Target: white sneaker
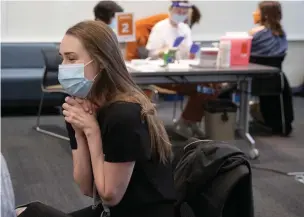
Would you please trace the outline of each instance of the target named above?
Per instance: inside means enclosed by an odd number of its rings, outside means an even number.
[[[200,124],[198,123],[191,123],[190,126],[192,130],[192,131],[194,134],[195,135],[199,138],[204,138],[206,137],[205,133],[200,126]]]
[[[193,136],[193,132],[190,126],[182,120],[180,120],[174,124],[174,132],[179,135],[185,138],[191,138]]]

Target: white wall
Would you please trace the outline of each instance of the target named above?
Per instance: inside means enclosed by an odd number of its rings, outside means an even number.
[[[304,41],[292,41],[287,45],[289,46],[288,51],[288,53],[284,62],[283,69],[292,87],[298,87],[304,83]]]
[[[80,21],[93,18],[93,8],[98,1],[50,1],[1,1],[1,41],[5,41],[16,42],[20,41],[47,42],[59,42],[67,28]],[[193,36],[194,40],[216,40],[227,31],[247,31],[253,26],[251,13],[256,9],[257,1],[210,1],[191,1],[201,9],[203,17],[201,23],[193,28]],[[292,86],[298,86],[303,82],[304,68],[303,62],[304,58],[304,0],[298,1],[283,1],[283,24],[290,40],[288,55],[284,67]],[[134,13],[136,19],[158,13],[167,12],[169,5],[169,1],[126,1],[118,1],[126,11]]]
[[[44,40],[60,40],[66,29],[72,25],[80,21],[93,18],[92,10],[97,1],[52,1],[7,1],[1,2],[5,7],[3,18],[3,40],[16,40],[21,41]],[[257,1],[193,1],[200,9],[203,15],[203,19],[201,23],[193,28],[194,39],[199,40],[212,40],[217,39],[227,31],[247,31],[253,26],[252,17],[252,11],[254,11],[257,5]],[[298,28],[303,25],[304,17],[304,0],[299,1],[282,1],[283,9],[283,25],[288,34],[289,39],[293,40],[304,39],[304,28]],[[168,12],[169,1],[118,1],[127,12],[134,12],[136,18],[140,18],[162,12]]]

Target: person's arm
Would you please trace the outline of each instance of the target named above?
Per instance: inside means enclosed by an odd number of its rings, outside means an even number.
[[[153,27],[150,34],[146,48],[149,52],[149,57],[154,58],[162,58],[164,53],[165,52],[167,51],[169,47],[166,45],[165,45],[163,36],[162,31],[167,31],[159,29],[159,25],[158,27],[157,25]]]
[[[78,185],[82,193],[87,196],[92,197],[93,195],[93,175],[91,161],[90,154],[88,146],[85,135],[84,136],[82,132],[80,133],[75,132],[75,136],[77,143],[77,149],[73,149],[72,151],[73,161],[73,176],[75,181]]]
[[[92,129],[86,132],[88,142],[91,156],[94,179],[98,192],[104,203],[110,206],[115,206],[122,200],[130,181],[136,161],[146,155],[145,154],[142,148],[142,143],[143,141],[142,136],[143,124],[140,118],[140,112],[134,111],[134,105],[122,105],[118,110],[115,104],[113,109],[107,118],[107,131],[101,140],[101,136],[100,128]]]
[[[251,29],[248,33],[251,37],[252,36],[258,32],[266,28],[263,26],[258,26],[256,27]]]
[[[13,190],[10,175],[7,166],[6,162],[1,152],[1,198],[1,216],[10,217],[14,217],[16,216],[15,207],[15,201],[14,194]]]
[[[92,197],[93,195],[93,175],[91,163],[90,155],[85,135],[84,136],[83,132],[75,131],[70,123],[66,122],[66,126],[70,140],[70,145],[72,150],[73,164],[73,173],[74,181],[76,182],[80,189],[83,194]]]

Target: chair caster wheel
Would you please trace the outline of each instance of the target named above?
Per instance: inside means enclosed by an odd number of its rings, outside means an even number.
[[[259,157],[259,153],[258,149],[253,149],[249,151],[249,155],[250,159],[252,159],[253,160],[258,158]]]

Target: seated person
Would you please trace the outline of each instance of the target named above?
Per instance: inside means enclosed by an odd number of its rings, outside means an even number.
[[[73,173],[75,181],[84,195],[93,197],[95,205],[69,214],[65,214],[49,207],[40,205],[39,211],[30,205],[21,213],[22,217],[32,216],[57,217],[79,216],[144,217],[174,217],[175,192],[171,159],[172,155],[171,145],[168,136],[162,123],[157,116],[154,106],[133,81],[128,71],[113,32],[104,22],[92,21],[85,21],[77,24],[68,29],[61,42],[59,51],[63,59],[62,65],[59,66],[58,81],[71,97],[67,97],[62,107],[65,120],[69,125],[71,141],[73,162]],[[93,111],[87,113],[84,109],[84,104],[92,105]]]
[[[125,59],[129,61],[133,59],[140,59],[143,57],[147,56],[145,47],[146,47],[150,33],[155,24],[163,20],[168,19],[169,15],[170,14],[166,13],[164,14],[159,14],[147,17],[139,20],[135,22],[136,30],[136,41],[134,42],[129,42],[126,44],[125,55]],[[200,20],[201,15],[199,9],[194,5],[191,6],[193,7],[189,10],[189,14],[185,22],[185,23],[189,24],[190,28],[196,23],[198,23]],[[143,52],[142,56],[140,53]]]
[[[283,29],[281,24],[282,14],[281,4],[276,1],[263,1],[259,3],[257,10],[253,14],[254,23],[259,25],[248,32],[253,36],[251,51],[251,55],[258,56],[282,56],[286,54],[288,46],[288,44],[285,32]],[[262,123],[264,122],[263,116],[260,112],[260,108],[259,104],[253,104],[251,107],[251,114],[254,119]]]
[[[115,17],[115,13],[122,12],[123,12],[123,8],[115,2],[113,1],[100,1],[94,8],[94,12],[95,20],[100,21],[102,21],[107,24],[113,29],[115,28],[116,23],[114,17]]]
[[[285,55],[288,45],[286,35],[283,29],[281,24],[282,14],[281,6],[279,2],[275,1],[263,1],[259,3],[258,7],[254,13],[253,12],[254,23],[259,25],[248,32],[253,36],[251,51],[251,55],[258,56],[281,56]]]
[[[192,39],[191,30],[189,25],[185,24],[191,7],[190,3],[187,1],[172,1],[172,4],[169,10],[170,17],[157,23],[152,29],[146,48],[149,52],[149,56],[153,58],[162,58],[164,53],[173,46],[175,39],[180,36],[184,36],[184,39],[178,47],[181,59],[190,59],[190,48],[193,43]]]
[[[161,21],[154,26],[152,30],[146,47],[148,49],[150,57],[162,57],[165,51],[173,45],[175,39],[180,36],[184,36],[185,38],[179,47],[180,55],[182,59],[194,58],[190,54],[190,48],[193,43],[190,26],[185,23],[186,18],[187,19],[191,5],[186,1],[173,1],[169,13],[169,18]],[[199,137],[204,137],[204,134],[199,126],[204,114],[203,105],[206,100],[216,98],[216,94],[208,95],[202,94],[197,92],[197,84],[179,84],[177,85],[158,85],[158,86],[178,92],[180,94],[189,95],[189,99],[180,119],[175,125],[175,132],[185,137],[190,137],[195,135]],[[217,84],[210,84],[212,87],[216,88]],[[205,86],[210,85],[208,84],[200,84]]]

